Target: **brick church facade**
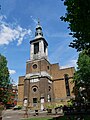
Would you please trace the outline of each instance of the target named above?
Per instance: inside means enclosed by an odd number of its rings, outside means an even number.
[[[43,36],[42,28],[39,22],[38,21],[38,25],[36,27],[35,37],[34,39],[30,41],[30,61],[29,59],[26,63],[26,72],[25,76],[21,76],[19,77],[18,86],[18,105],[22,105],[24,104],[24,100],[26,99],[29,107],[35,107],[39,104],[40,104],[40,108],[43,109],[43,105],[47,103],[60,103],[67,104],[67,100],[68,100],[74,96],[72,92],[73,88],[74,85],[71,82],[73,78],[74,70],[75,72],[74,67],[72,67],[64,69],[60,69],[60,68],[59,64],[51,64],[48,60],[48,44],[44,37]]]

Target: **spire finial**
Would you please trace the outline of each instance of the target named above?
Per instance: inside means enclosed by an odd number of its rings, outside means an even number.
[[[40,24],[40,19],[38,17],[36,29],[42,29],[42,26]]]
[[[38,36],[43,36],[42,30],[42,26],[40,24],[40,19],[38,18],[37,24],[36,28],[35,37]]]
[[[40,25],[40,19],[38,17],[38,25]]]

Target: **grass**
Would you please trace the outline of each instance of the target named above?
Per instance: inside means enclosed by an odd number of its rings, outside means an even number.
[[[54,120],[51,118],[30,118],[28,119],[22,119],[25,120]]]
[[[46,117],[44,118],[34,118],[22,119],[25,120],[57,120],[57,118],[52,118]],[[85,115],[84,118],[84,120],[90,120],[90,115]],[[67,120],[67,116],[63,116],[63,117],[58,118],[58,120]],[[73,115],[69,117],[71,117],[71,120],[74,120],[74,116]]]

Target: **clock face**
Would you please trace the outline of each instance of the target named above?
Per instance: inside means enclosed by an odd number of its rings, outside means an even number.
[[[34,64],[33,67],[33,69],[36,69],[37,68],[37,64]]]

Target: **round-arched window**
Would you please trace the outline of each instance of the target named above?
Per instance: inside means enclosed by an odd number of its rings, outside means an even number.
[[[48,71],[49,70],[49,66],[47,66]]]
[[[33,86],[32,89],[33,92],[37,92],[38,88],[37,86]]]
[[[33,92],[36,92],[37,90],[37,88],[33,88]]]

